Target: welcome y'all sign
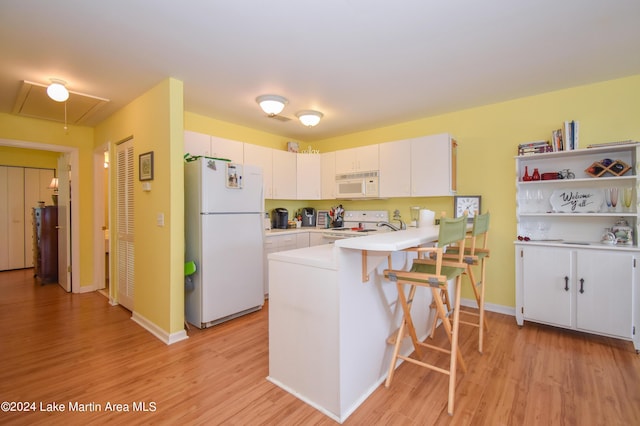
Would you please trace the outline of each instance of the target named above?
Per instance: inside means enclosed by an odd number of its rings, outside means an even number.
[[[549,199],[554,212],[578,213],[599,212],[604,201],[603,189],[560,189],[554,191]]]

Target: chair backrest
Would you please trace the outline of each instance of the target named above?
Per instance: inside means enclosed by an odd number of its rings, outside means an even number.
[[[473,256],[476,247],[477,241],[476,241],[479,236],[484,236],[483,246],[486,250],[488,243],[488,232],[489,228],[490,216],[489,212],[484,214],[480,214],[476,213],[474,217],[473,228],[471,233],[472,237],[471,248],[470,247]]]
[[[447,246],[453,243],[464,241],[466,233],[467,221],[467,216],[465,215],[458,218],[449,218],[441,217],[440,222],[438,244],[441,247]]]

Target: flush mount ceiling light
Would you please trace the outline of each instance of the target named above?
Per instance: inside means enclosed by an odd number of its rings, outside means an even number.
[[[276,95],[261,95],[256,98],[256,101],[260,106],[265,113],[270,116],[274,116],[280,113],[288,102],[286,98]]]
[[[308,127],[312,127],[317,125],[320,121],[323,116],[322,112],[311,110],[302,110],[304,111],[299,111],[296,115],[302,124]]]
[[[69,93],[66,87],[66,81],[58,79],[54,79],[50,79],[51,83],[47,88],[47,93],[50,98],[58,102],[62,102],[66,101],[69,97]]]

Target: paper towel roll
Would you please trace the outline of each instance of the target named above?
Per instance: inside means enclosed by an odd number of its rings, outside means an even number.
[[[425,209],[421,209],[420,212],[418,224],[418,227],[430,226],[434,224],[435,216],[435,212],[430,210]]]

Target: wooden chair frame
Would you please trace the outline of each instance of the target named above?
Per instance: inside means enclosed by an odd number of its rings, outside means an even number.
[[[453,414],[454,404],[457,364],[466,372],[466,366],[458,345],[459,336],[460,312],[459,307],[462,275],[467,266],[464,262],[464,253],[466,226],[466,215],[456,219],[442,219],[441,224],[439,241],[444,241],[442,237],[443,231],[448,227],[458,227],[456,241],[461,250],[457,259],[445,258],[445,252],[444,245],[454,241],[448,242],[437,247],[412,248],[418,253],[418,258],[413,261],[414,265],[429,265],[433,272],[427,273],[386,269],[384,273],[385,277],[396,282],[398,297],[403,313],[403,318],[395,340],[393,353],[385,386],[390,387],[398,358],[449,376],[448,407],[448,414]],[[435,321],[440,317],[451,346],[450,350],[445,348],[419,341],[416,332],[411,315],[411,308],[414,296],[418,287],[426,287],[431,289],[433,299],[436,305],[436,316]],[[450,364],[448,370],[409,356],[404,356],[399,353],[405,333],[410,336],[417,358],[422,358],[422,348],[428,348],[450,354]],[[455,284],[454,317],[451,323],[447,318],[447,314],[442,298],[438,296],[441,289],[446,288],[448,281],[453,276],[447,276],[443,268],[453,268],[459,272],[455,273]],[[405,292],[405,285],[410,285],[408,296]]]
[[[490,251],[488,248],[488,238],[490,214],[488,212],[482,215],[476,212],[474,219],[474,225],[472,231],[468,234],[466,239],[468,243],[462,250],[465,254],[463,259],[467,266],[465,271],[474,294],[478,308],[478,313],[465,310],[460,313],[469,316],[478,317],[475,322],[461,320],[459,323],[479,328],[478,352],[483,353],[484,331],[489,331],[489,325],[485,315],[485,298],[486,260],[490,255]],[[455,248],[448,253],[445,253],[444,257],[450,259],[456,259],[458,255]],[[480,280],[477,280],[473,269],[478,266],[480,267]],[[441,296],[448,304],[448,291],[443,290]],[[479,325],[484,323],[484,328]]]

